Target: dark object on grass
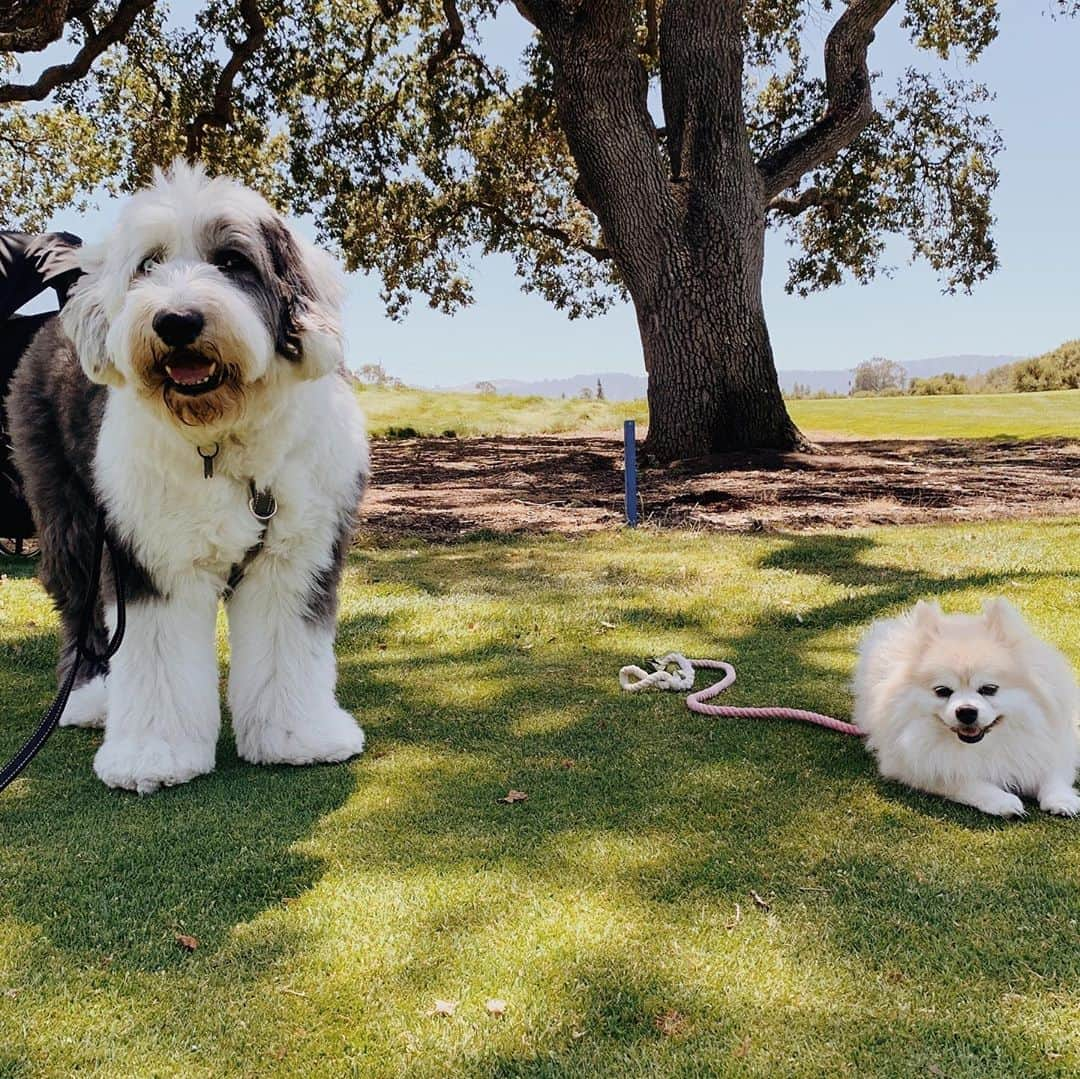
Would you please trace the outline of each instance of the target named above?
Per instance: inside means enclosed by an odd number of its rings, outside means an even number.
[[[57,313],[51,312],[20,316],[14,313],[47,288],[55,289],[60,307],[66,300],[68,291],[79,274],[71,255],[82,242],[69,232],[36,236],[24,233],[0,231],[0,381],[0,537],[12,542],[12,548],[1,547],[7,553],[22,554],[24,541],[34,536],[34,527],[29,507],[23,497],[21,480],[11,460],[6,415],[6,396],[9,383],[21,358],[38,330]]]

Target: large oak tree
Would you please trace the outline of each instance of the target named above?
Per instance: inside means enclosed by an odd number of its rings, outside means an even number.
[[[802,293],[879,273],[887,237],[899,234],[940,273],[945,289],[967,289],[996,267],[990,203],[999,139],[984,111],[989,91],[975,83],[909,68],[894,85],[875,78],[870,61],[875,32],[887,16],[903,21],[916,55],[976,57],[998,33],[996,0],[512,0],[204,0],[193,26],[170,22],[164,0],[23,0],[0,9],[0,51],[12,57],[65,38],[73,56],[30,80],[0,87],[0,206],[11,224],[31,225],[100,184],[126,190],[146,180],[151,167],[181,152],[243,176],[288,210],[310,214],[351,266],[380,272],[388,311],[399,315],[418,292],[444,311],[469,301],[468,263],[476,251],[510,253],[526,289],[540,293],[571,316],[598,313],[623,294],[636,310],[649,382],[649,449],[661,461],[734,447],[802,445],[781,398],[760,295],[765,229],[784,228],[794,245],[788,288]],[[535,30],[520,70],[503,70],[489,55],[484,31],[502,7]],[[825,27],[823,55],[810,55],[811,26]]]

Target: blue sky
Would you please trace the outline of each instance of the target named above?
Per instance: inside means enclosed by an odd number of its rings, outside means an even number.
[[[1002,0],[1001,34],[973,71],[958,60],[945,66],[953,74],[975,74],[998,94],[990,109],[1007,145],[998,162],[1003,177],[995,199],[1001,268],[971,296],[942,296],[935,275],[923,265],[908,266],[902,245],[895,252],[896,275],[864,287],[850,283],[804,300],[783,293],[787,249],[779,235],[769,238],[764,293],[776,358],[780,369],[846,368],[874,354],[902,360],[967,353],[1032,355],[1080,335],[1080,220],[1074,202],[1080,171],[1080,22],[1054,22],[1041,13],[1050,0]],[[346,319],[351,364],[379,361],[405,382],[422,385],[455,385],[490,378],[545,378],[597,371],[644,373],[633,310],[624,305],[597,319],[570,321],[536,297],[522,294],[508,258],[492,257],[474,262],[475,305],[451,317],[430,311],[420,297],[403,323],[387,320],[378,301],[378,279],[357,275],[350,277]],[[884,73],[886,86],[908,66],[930,67],[931,58],[914,50],[900,28],[900,10],[893,11],[871,49],[871,67]],[[510,7],[495,23],[487,40],[492,57],[512,68],[529,28]],[[76,221],[68,215],[53,223],[93,239],[105,228],[111,207]],[[189,0],[171,5],[181,17]],[[827,26],[811,32],[820,44]]]

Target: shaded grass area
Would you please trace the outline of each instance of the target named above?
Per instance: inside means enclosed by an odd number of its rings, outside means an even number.
[[[614,676],[621,663],[673,648],[732,659],[741,673],[732,701],[794,703],[846,717],[853,645],[867,622],[933,593],[950,609],[973,609],[983,593],[1007,593],[1074,660],[1080,658],[1080,522],[1052,522],[759,537],[651,533],[358,549],[350,560],[340,634],[341,698],[366,724],[371,751],[352,765],[298,770],[244,766],[223,736],[217,774],[143,800],[103,789],[90,775],[96,733],[63,730],[0,804],[0,1075],[590,1076],[595,1075],[1067,1076],[1080,1066],[1079,825],[1039,815],[1011,825],[879,781],[858,741],[795,725],[717,721],[687,713],[676,695],[620,695]],[[55,625],[33,580],[12,574],[0,586],[0,753],[12,751],[50,695]],[[430,1016],[435,998],[458,1002],[453,1018]],[[509,807],[494,800],[513,786],[529,800]],[[502,1020],[484,1011],[490,996],[508,1001]],[[193,954],[176,946],[178,931],[200,939]]]
[[[1051,392],[921,397],[849,398],[789,401],[790,413],[801,428],[820,437],[831,435],[873,439],[930,437],[937,438],[979,438],[1004,437],[1024,439],[1054,436],[1080,437],[1080,391],[1057,391]]]
[[[458,436],[544,434],[572,431],[587,432],[621,430],[623,419],[632,418],[643,424],[648,416],[645,401],[627,402],[587,401],[578,398],[552,399],[535,396],[486,395],[404,388],[361,387],[356,391],[367,416],[370,433],[375,437],[439,436],[451,431]]]

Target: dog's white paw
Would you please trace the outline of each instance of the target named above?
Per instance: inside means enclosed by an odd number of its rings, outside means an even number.
[[[1006,817],[1023,816],[1027,813],[1022,800],[1016,795],[1006,790],[995,790],[981,795],[975,803],[975,807],[988,814]]]
[[[59,721],[59,726],[68,726],[90,728],[101,728],[105,726],[107,707],[107,690],[104,676],[99,676],[75,688],[70,695],[62,716]]]
[[[1070,817],[1080,815],[1080,796],[1074,789],[1067,789],[1057,790],[1040,795],[1039,804],[1043,811],[1063,816]]]
[[[320,716],[306,716],[295,720],[266,722],[254,721],[237,724],[237,749],[239,757],[251,763],[303,765],[344,761],[363,752],[365,744],[364,732],[352,715],[335,705]]]
[[[135,791],[140,794],[152,793],[161,787],[182,784],[195,777],[212,771],[214,767],[215,748],[213,744],[204,746],[187,743],[176,746],[156,736],[145,736],[141,738],[117,737],[110,738],[107,732],[105,740],[94,758],[94,771],[105,784],[111,787]]]

